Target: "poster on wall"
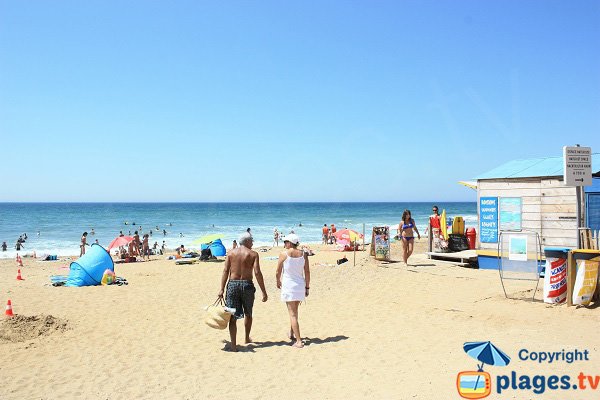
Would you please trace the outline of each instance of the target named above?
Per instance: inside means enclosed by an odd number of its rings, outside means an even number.
[[[520,231],[522,228],[522,198],[512,197],[503,197],[499,199],[499,227],[501,231]]]
[[[377,260],[390,261],[390,250],[389,227],[387,226],[383,227],[373,227],[373,234],[375,246],[375,259]]]
[[[479,221],[480,243],[498,243],[498,197],[480,197],[479,217]]]
[[[527,261],[527,235],[511,235],[509,238],[509,260],[514,261]]]

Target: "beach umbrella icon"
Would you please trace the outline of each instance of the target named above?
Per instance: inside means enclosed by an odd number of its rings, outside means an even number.
[[[484,364],[499,366],[507,366],[510,362],[510,357],[503,352],[489,341],[484,342],[468,342],[464,343],[463,348],[466,353],[473,358],[481,362],[481,366],[477,365],[481,372]]]
[[[489,341],[484,342],[468,342],[464,343],[463,348],[466,353],[473,358],[482,362],[481,367],[478,363],[478,372],[483,370],[484,364],[499,366],[507,366],[510,362],[510,357],[503,352]],[[474,387],[476,388],[480,378],[478,374]]]

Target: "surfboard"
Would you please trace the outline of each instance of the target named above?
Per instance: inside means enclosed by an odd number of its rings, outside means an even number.
[[[449,239],[448,238],[447,226],[446,213],[445,209],[444,208],[440,217],[440,223],[441,233],[445,240]]]
[[[464,235],[465,233],[465,226],[463,218],[460,216],[455,216],[452,225],[452,232],[453,234],[457,234]]]

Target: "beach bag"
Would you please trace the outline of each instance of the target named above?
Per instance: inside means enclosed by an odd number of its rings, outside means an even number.
[[[224,306],[222,298],[218,298],[212,305],[205,307],[207,314],[204,321],[209,327],[216,329],[222,330],[226,328],[228,324],[231,317],[231,313],[227,311],[226,307]]]
[[[101,282],[102,285],[110,285],[114,283],[116,278],[116,277],[115,273],[111,270],[110,269],[106,269],[103,274],[103,276]]]
[[[201,254],[200,259],[201,261],[205,261],[211,259],[212,255],[210,248],[206,248],[206,249],[201,250]]]
[[[467,250],[469,250],[469,245],[467,239],[465,235],[457,234],[450,234],[449,236],[448,243],[448,247],[450,251],[457,252]]]

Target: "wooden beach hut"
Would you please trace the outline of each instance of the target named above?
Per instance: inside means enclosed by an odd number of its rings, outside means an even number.
[[[477,241],[479,268],[497,269],[497,259],[498,235],[501,230],[524,230],[538,232],[543,247],[556,247],[577,248],[578,235],[577,210],[577,188],[565,186],[563,182],[563,156],[515,160],[510,161],[474,178],[476,182],[478,209],[478,221],[479,229]],[[600,153],[593,153],[592,158],[592,170],[593,184],[582,197],[580,207],[584,214],[581,226],[600,227]]]

